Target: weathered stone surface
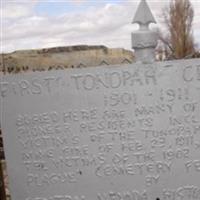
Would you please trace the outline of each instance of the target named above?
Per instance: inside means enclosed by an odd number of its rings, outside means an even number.
[[[76,68],[80,68],[94,66],[98,66],[105,63],[109,65],[115,64],[132,63],[134,60],[133,52],[123,49],[119,48],[113,49],[108,48],[104,46],[91,46],[81,45],[83,46],[60,47],[45,49],[37,50],[17,51],[13,53],[3,55],[4,67],[1,58],[0,67],[0,71],[3,71],[3,68],[5,68],[6,72],[13,73],[29,71],[42,71],[55,69]]]
[[[147,25],[151,23],[156,23],[156,21],[146,1],[147,0],[141,0],[141,1],[136,12],[132,23],[137,23],[143,25]]]
[[[132,47],[135,51],[136,62],[137,61],[144,62],[146,63],[155,61],[155,49],[157,45],[158,41],[158,34],[153,31],[149,30],[149,27],[150,23],[156,23],[155,19],[146,1],[147,0],[141,0],[141,1],[136,12],[133,22],[139,24],[139,30],[132,33]]]
[[[88,68],[87,69],[61,70],[49,72],[40,72],[2,76],[0,85],[2,121],[5,150],[7,160],[11,194],[14,200],[95,200],[154,200],[158,199],[171,200],[200,200],[200,194],[200,112],[200,59],[187,60],[146,64],[135,64],[120,66]]]

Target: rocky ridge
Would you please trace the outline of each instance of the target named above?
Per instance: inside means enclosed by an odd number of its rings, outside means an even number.
[[[42,71],[55,69],[78,68],[82,68],[86,67],[106,65],[121,64],[128,64],[134,62],[134,56],[132,51],[127,50],[120,48],[108,48],[104,46],[97,46],[77,45],[79,46],[58,47],[41,49],[33,50],[26,50],[16,51],[12,53],[5,54],[1,54],[0,69],[1,72],[10,73],[16,73],[30,71]]]

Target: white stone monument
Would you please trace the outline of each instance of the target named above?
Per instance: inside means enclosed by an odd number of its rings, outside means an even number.
[[[138,48],[136,52],[143,63],[130,64],[122,67],[116,66],[74,69],[1,76],[0,83],[1,121],[9,179],[9,184],[12,200],[200,200],[200,63],[199,59],[162,62],[148,62],[146,53],[150,53],[149,59],[153,61],[153,48],[156,42],[153,35],[145,41],[143,46],[133,42],[133,46]],[[151,33],[145,29],[149,22],[154,22],[152,15],[147,11],[147,16],[137,13],[134,22],[141,23],[142,31]],[[142,1],[141,6],[148,10],[146,2]],[[144,24],[140,22],[142,16]],[[152,37],[152,45],[149,45],[150,41]],[[142,49],[148,45],[148,49]],[[145,34],[141,33],[143,39]],[[139,37],[139,32],[135,37]]]
[[[141,2],[136,12],[133,22],[139,24],[140,28],[137,32],[132,33],[132,46],[135,51],[135,56],[137,61],[146,62],[150,62],[155,61],[155,48],[157,45],[158,36],[155,32],[150,30],[149,27],[150,23],[156,23],[154,16],[153,16],[149,7],[146,1],[147,0],[141,0]]]

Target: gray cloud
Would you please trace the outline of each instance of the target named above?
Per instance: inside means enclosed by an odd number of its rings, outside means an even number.
[[[68,13],[57,16],[38,16],[34,11],[34,7],[37,2],[32,0],[31,3],[22,3],[18,0],[18,7],[15,7],[16,11],[13,13],[14,5],[16,6],[16,1],[13,3],[5,4],[2,9],[3,15],[2,31],[3,35],[3,39],[2,52],[8,52],[21,49],[40,48],[58,46],[85,44],[102,44],[111,47],[121,47],[131,49],[131,32],[136,29],[137,26],[131,24],[132,19],[139,1],[126,1],[122,4],[109,4],[99,7],[92,6],[83,12],[77,13]],[[167,1],[149,1],[152,9],[156,17],[160,27],[162,27],[161,20],[161,11]],[[198,37],[200,33],[200,1],[193,1],[196,13],[196,15],[194,24],[195,36]],[[21,14],[18,13],[21,9]]]

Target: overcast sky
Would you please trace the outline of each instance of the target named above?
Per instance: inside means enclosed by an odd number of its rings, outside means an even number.
[[[16,50],[29,49],[43,48],[59,46],[64,46],[85,44],[90,45],[105,45],[109,47],[120,47],[128,49],[131,49],[131,32],[137,29],[137,26],[131,24],[133,17],[139,2],[139,0],[1,0],[1,5],[0,9],[1,13],[1,52],[11,52]],[[157,27],[163,27],[161,15],[163,8],[168,5],[169,0],[147,0],[158,23]],[[195,10],[194,27],[194,31],[195,41],[200,45],[200,0],[191,0]]]

